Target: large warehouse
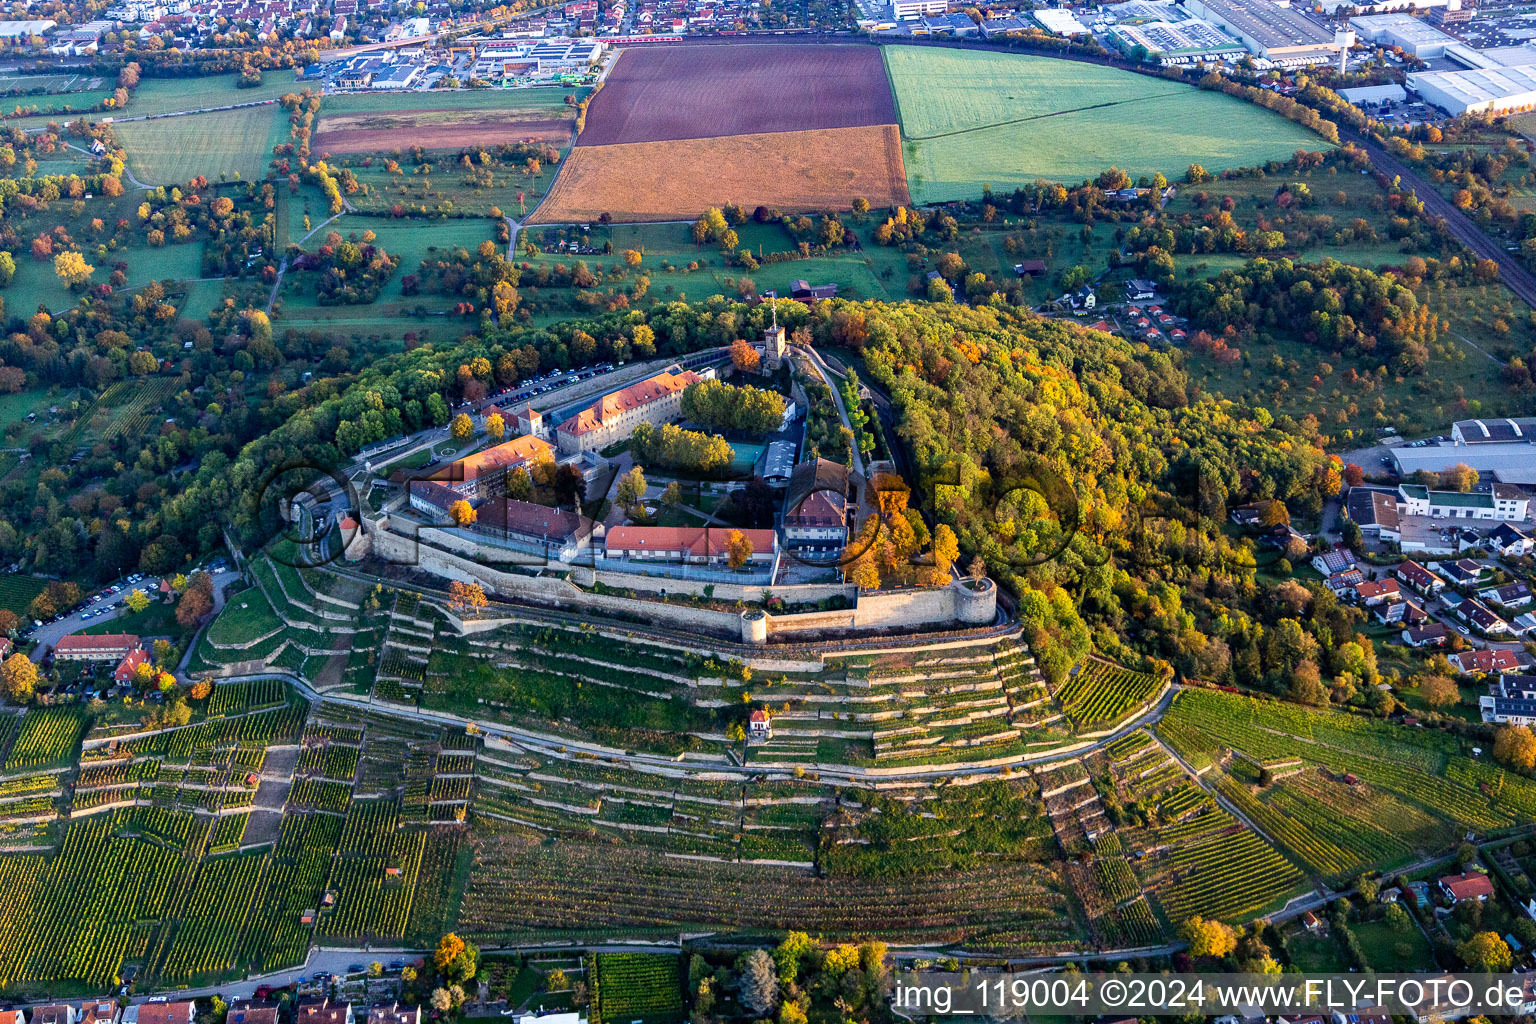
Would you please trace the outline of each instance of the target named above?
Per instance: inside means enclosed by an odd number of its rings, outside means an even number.
[[[1442,56],[1447,46],[1456,44],[1456,40],[1420,19],[1402,12],[1352,17],[1349,24],[1367,41],[1386,46],[1396,46],[1419,59],[1428,59]]]
[[[1327,62],[1336,59],[1341,47],[1330,29],[1307,18],[1298,10],[1265,0],[1186,0],[1186,9],[1237,37],[1256,55],[1280,65],[1296,65]]]
[[[1508,111],[1536,105],[1536,68],[1521,66],[1446,72],[1409,72],[1406,85],[1426,101],[1454,116],[1469,113]]]

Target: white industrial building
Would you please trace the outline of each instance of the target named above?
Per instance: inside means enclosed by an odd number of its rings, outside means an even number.
[[[1056,35],[1066,37],[1089,34],[1089,30],[1069,11],[1058,9],[1038,9],[1030,12],[1031,16],[1048,31]]]
[[[1117,25],[1109,31],[1124,51],[1129,52],[1141,47],[1167,64],[1191,63],[1199,60],[1236,59],[1247,53],[1243,45],[1203,20],[1196,18],[1176,22],[1153,21]]]
[[[1335,16],[1342,8],[1348,8],[1360,14],[1384,13],[1394,11],[1444,7],[1448,5],[1448,0],[1374,0],[1361,0],[1357,3],[1350,0],[1321,0],[1320,7],[1324,15]]]
[[[1467,113],[1502,112],[1536,106],[1536,69],[1528,67],[1483,68],[1449,72],[1410,72],[1407,76],[1407,86],[1427,102],[1455,116]]]
[[[946,12],[948,7],[948,0],[893,0],[892,5],[893,17],[898,21],[906,21],[915,20],[925,16],[942,14]]]
[[[1443,56],[1448,45],[1455,45],[1457,40],[1423,21],[1408,14],[1400,13],[1390,13],[1351,17],[1350,24],[1363,39],[1377,45],[1400,47],[1403,51],[1421,59],[1429,59]]]
[[[1363,86],[1338,90],[1340,95],[1349,102],[1356,105],[1401,102],[1407,100],[1407,93],[1403,86],[1395,84],[1386,84],[1377,86]]]
[[[29,41],[33,36],[42,36],[49,30],[55,27],[57,23],[51,19],[35,19],[20,21],[0,21],[0,42],[12,43]]]
[[[1236,37],[1256,56],[1264,58],[1276,66],[1299,66],[1336,61],[1343,50],[1354,44],[1354,32],[1337,32],[1305,16],[1299,9],[1265,0],[1186,0],[1184,5],[1187,10]]]

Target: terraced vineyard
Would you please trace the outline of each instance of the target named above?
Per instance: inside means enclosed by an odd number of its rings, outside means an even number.
[[[1158,690],[1158,681],[1152,676],[1131,671],[1094,658],[1076,666],[1068,678],[1058,689],[1055,696],[1072,722],[1080,728],[1089,728],[1118,720],[1151,698]]]
[[[1208,690],[1183,690],[1158,729],[1184,756],[1216,763],[1230,752],[1256,768],[1298,766],[1317,770],[1282,779],[1259,799],[1267,816],[1279,816],[1332,845],[1305,851],[1297,838],[1297,856],[1323,875],[1345,872],[1366,862],[1399,857],[1407,849],[1438,849],[1468,831],[1487,833],[1529,818],[1536,795],[1536,781],[1503,772],[1471,757],[1470,742],[1445,733],[1414,729],[1346,713],[1317,710]],[[1353,838],[1335,832],[1326,819],[1363,812],[1364,825]],[[1277,831],[1293,834],[1274,817]]]
[[[315,934],[398,942],[412,929],[413,896],[423,892],[429,920],[412,934],[438,933],[449,914],[445,905],[457,874],[460,825],[407,827],[397,816],[398,797],[354,802],[348,786],[321,778],[300,781],[340,790],[328,814],[290,799],[288,807],[255,808],[255,789],[274,773],[283,793],[288,768],[301,735],[321,735],[319,769],[357,764],[359,749],[375,724],[386,741],[402,733],[396,725],[362,716],[355,722],[316,717],[280,683],[259,682],[216,688],[204,710],[217,716],[122,742],[95,746],[82,763],[73,754],[90,721],[81,711],[50,708],[31,710],[15,727],[5,773],[0,778],[0,817],[53,816],[60,793],[71,787],[73,798],[55,850],[46,833],[7,824],[6,844],[35,848],[37,853],[0,855],[0,990],[17,993],[39,992],[63,981],[109,990],[133,967],[140,985],[196,985],[301,962]],[[433,729],[406,731],[458,767],[471,768],[478,741]],[[425,858],[430,831],[446,854]],[[330,790],[323,788],[313,802],[330,802]],[[109,737],[113,730],[99,727],[91,735]]]

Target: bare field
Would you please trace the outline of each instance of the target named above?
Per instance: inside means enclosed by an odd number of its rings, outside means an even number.
[[[762,204],[790,211],[848,209],[854,197],[864,197],[875,208],[909,203],[897,126],[891,124],[803,131],[746,134],[704,139],[575,147],[548,195],[531,220],[537,224],[593,220],[606,211],[619,223],[695,218],[709,207],[733,202],[750,208]]]
[[[496,115],[489,111],[469,110],[424,109],[401,112],[354,114],[323,118],[312,145],[317,154],[339,154],[385,152],[419,145],[426,149],[441,149],[520,142],[549,143],[562,147],[570,142],[573,120],[536,115]]]
[[[710,138],[740,134],[795,131],[890,124],[898,119],[879,48],[863,45],[744,44],[740,45],[675,45],[623,51],[601,90],[591,100],[580,145],[589,146]]]

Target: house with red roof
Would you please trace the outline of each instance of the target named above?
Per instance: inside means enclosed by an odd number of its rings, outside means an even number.
[[[120,633],[95,635],[75,634],[60,638],[54,645],[55,659],[65,660],[120,661],[140,646],[140,638],[136,635]]]
[[[114,671],[113,677],[115,683],[122,684],[131,682],[138,667],[148,662],[149,658],[148,652],[142,647],[138,647],[125,656]]]
[[[1494,887],[1488,875],[1476,872],[1464,872],[1458,875],[1449,875],[1439,878],[1439,885],[1444,895],[1455,904],[1467,900],[1485,901],[1494,895]]]
[[[749,716],[748,738],[753,741],[760,741],[768,739],[772,736],[771,718],[768,712],[757,708],[751,712]]]

